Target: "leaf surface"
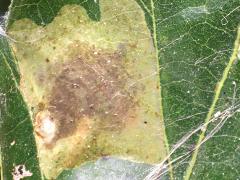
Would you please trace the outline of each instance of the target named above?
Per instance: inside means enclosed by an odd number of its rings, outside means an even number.
[[[238,111],[239,105],[239,56],[239,35],[237,35],[240,16],[240,2],[236,0],[229,1],[215,0],[204,2],[199,0],[189,1],[157,1],[149,0],[127,1],[99,1],[63,1],[59,2],[24,0],[26,1],[13,1],[8,23],[9,34],[18,42],[14,44],[16,51],[17,59],[22,62],[25,58],[26,63],[19,66],[23,73],[23,79],[31,76],[29,69],[41,67],[47,71],[49,67],[42,62],[38,63],[42,59],[52,62],[64,61],[70,57],[73,58],[79,52],[75,46],[80,46],[81,51],[89,52],[88,47],[81,46],[83,40],[87,42],[110,52],[114,49],[127,54],[128,59],[139,59],[134,62],[130,60],[128,66],[124,66],[131,75],[130,84],[141,81],[147,92],[142,89],[134,88],[145,92],[136,98],[146,103],[139,108],[145,111],[140,122],[149,123],[143,119],[152,119],[152,127],[147,130],[142,124],[139,128],[152,133],[149,138],[139,137],[151,143],[142,142],[143,151],[135,151],[133,147],[126,145],[130,149],[130,154],[140,155],[146,162],[150,162],[142,155],[147,152],[153,158],[155,151],[159,151],[158,158],[151,160],[151,163],[164,162],[164,166],[158,166],[148,177],[155,178],[167,176],[178,179],[236,179],[239,175],[238,151],[239,133]],[[102,155],[128,154],[126,149],[122,148],[127,139],[140,131],[132,131],[128,129],[126,134],[119,139],[115,145],[120,145],[115,149],[108,146],[106,150],[87,152],[87,156],[96,158]],[[48,86],[36,85],[37,90],[33,99],[37,99],[50,90]],[[107,141],[112,133],[100,135],[100,148]],[[30,98],[27,102],[36,108],[40,101],[35,101]],[[153,136],[159,133],[161,141],[157,146]],[[134,138],[130,140],[136,148],[141,140]],[[25,79],[27,87],[37,82]],[[83,6],[84,10],[74,5],[62,7],[67,4],[77,4]],[[141,64],[141,59],[147,59],[149,64],[145,65]],[[172,151],[171,157],[164,160],[164,156]],[[134,72],[139,72],[140,79],[135,76]],[[29,90],[25,90],[25,96],[29,97]],[[66,42],[75,41],[67,47]],[[149,111],[157,113],[155,118]],[[46,112],[39,117],[47,117]],[[94,147],[99,150],[99,146],[94,143]],[[146,30],[145,20],[150,32]],[[149,153],[146,149],[151,149],[153,154]],[[65,51],[70,46],[73,50]],[[127,49],[124,43],[129,43]],[[75,42],[77,38],[81,42]],[[87,124],[81,124],[82,128]],[[120,75],[125,73],[121,70]],[[58,70],[59,65],[55,64]],[[143,21],[143,11],[145,16]],[[74,48],[78,52],[73,52]],[[37,59],[37,63],[32,61]]]
[[[239,137],[239,123],[237,122],[238,114],[231,111],[237,111],[238,105],[238,97],[239,67],[237,54],[239,54],[239,35],[237,35],[239,22],[239,1],[219,1],[218,0],[205,2],[201,1],[169,1],[166,4],[161,1],[138,1],[152,21],[148,24],[152,29],[153,34],[156,38],[159,51],[160,78],[162,93],[162,104],[165,126],[169,145],[172,150],[171,159],[168,168],[173,167],[172,176],[182,179],[216,179],[214,178],[223,179],[228,178],[233,179],[238,177],[238,172],[239,166],[233,161],[238,158],[240,154],[236,152],[238,145],[236,137]],[[155,178],[163,175],[160,167],[148,177]],[[222,114],[230,109],[231,113],[227,117]],[[224,162],[233,162],[229,164]]]
[[[101,10],[101,21],[93,21],[85,8],[77,5],[67,5],[61,8],[56,17],[44,27],[37,25],[35,19],[31,18],[34,22],[25,18],[16,21],[9,27],[8,34],[15,40],[13,44],[19,64],[21,75],[21,81],[20,88],[29,107],[32,107],[32,116],[37,143],[39,151],[40,165],[45,175],[49,178],[54,178],[65,168],[70,168],[92,160],[95,160],[103,156],[115,156],[127,158],[147,163],[158,163],[166,154],[164,143],[164,134],[159,105],[159,83],[155,51],[143,12],[138,4],[134,1],[129,2],[125,1],[101,1],[99,5]]]
[[[1,155],[1,177],[3,180],[8,179],[13,179],[13,177],[17,177],[25,170],[30,172],[30,177],[34,179],[41,179],[41,175],[38,162],[35,140],[33,133],[33,129],[32,124],[28,110],[23,98],[19,90],[19,76],[16,61],[11,49],[6,38],[0,36],[0,104],[0,119]]]

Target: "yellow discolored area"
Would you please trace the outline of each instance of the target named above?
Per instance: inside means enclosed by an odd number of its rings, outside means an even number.
[[[65,168],[70,168],[104,156],[116,156],[146,163],[158,163],[166,154],[164,142],[164,127],[160,114],[159,81],[156,56],[151,36],[146,24],[143,11],[134,0],[100,0],[101,18],[99,22],[92,21],[82,7],[75,5],[68,5],[63,7],[53,21],[45,27],[38,26],[28,19],[17,20],[9,30],[10,37],[17,41],[13,44],[15,53],[19,63],[21,78],[20,88],[28,104],[33,110],[32,116],[34,125],[39,154],[40,164],[43,171],[48,178],[54,178]]]

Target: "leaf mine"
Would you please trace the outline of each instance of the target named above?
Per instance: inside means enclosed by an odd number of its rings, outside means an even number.
[[[42,170],[48,178],[54,178],[65,168],[70,168],[104,156],[116,156],[146,163],[157,163],[166,155],[164,141],[163,122],[160,118],[159,97],[159,81],[156,57],[152,42],[151,35],[146,24],[143,12],[136,2],[127,0],[119,1],[101,0],[100,4],[101,10],[101,18],[99,22],[92,21],[82,7],[75,5],[68,5],[63,7],[53,21],[45,27],[38,26],[28,19],[17,20],[11,27],[8,34],[17,41],[13,45],[16,56],[19,62],[21,77],[20,88],[29,106],[32,110],[32,115],[38,148],[38,152]]]

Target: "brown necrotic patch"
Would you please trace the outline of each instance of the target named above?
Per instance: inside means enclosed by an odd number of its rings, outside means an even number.
[[[126,83],[131,78],[124,67],[125,57],[121,52],[105,53],[102,51],[93,51],[87,55],[79,56],[75,59],[67,63],[63,64],[63,67],[58,76],[56,77],[55,82],[49,97],[48,109],[58,129],[57,134],[54,141],[71,135],[76,131],[79,124],[86,118],[96,121],[97,130],[111,130],[118,131],[125,127],[128,120],[129,122],[130,111],[134,111],[134,107],[137,101],[134,100],[135,90],[127,88]]]

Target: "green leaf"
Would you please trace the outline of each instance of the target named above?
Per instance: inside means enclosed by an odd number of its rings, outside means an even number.
[[[109,127],[109,124],[97,124],[97,131],[89,134],[83,127],[89,126],[94,118],[81,120],[80,133],[75,136],[70,136],[70,132],[75,130],[65,125],[66,134],[62,134],[55,140],[45,138],[51,149],[53,145],[55,149],[51,152],[42,146],[37,136],[41,169],[49,176],[60,173],[63,163],[65,168],[90,161],[106,155],[131,156],[135,160],[147,163],[161,163],[147,176],[152,179],[162,177],[174,179],[237,179],[239,175],[239,139],[240,135],[239,126],[239,65],[239,37],[240,1],[236,0],[227,1],[219,0],[211,0],[206,2],[198,0],[168,1],[139,0],[124,1],[108,0],[94,1],[39,1],[29,0],[19,1],[15,0],[12,4],[8,22],[8,34],[17,42],[12,44],[20,64],[21,78],[26,86],[20,86],[28,105],[34,107],[33,114],[33,119],[46,119],[49,115],[45,109],[50,103],[51,89],[62,87],[66,93],[59,92],[59,96],[64,97],[68,90],[67,86],[53,86],[55,82],[50,76],[44,77],[44,74],[58,74],[63,65],[69,68],[68,59],[76,59],[76,55],[82,53],[79,59],[96,59],[90,52],[103,55],[102,59],[116,59],[112,52],[123,54],[125,64],[115,70],[124,81],[139,85],[126,92],[131,94],[138,105],[133,108],[125,102],[127,109],[137,109],[138,116],[134,117],[130,122],[134,121],[133,126],[127,123],[127,128],[119,134],[113,131],[99,130],[99,127]],[[63,172],[59,177],[64,177],[73,172],[84,176],[83,168]],[[80,73],[89,68],[84,65],[80,66],[74,64]],[[14,76],[18,82],[17,70],[10,64]],[[77,137],[81,137],[87,132],[87,140],[80,141]],[[108,103],[104,104],[104,97],[101,102],[101,109],[108,107]],[[101,177],[105,177],[105,172],[101,167],[99,171]],[[45,80],[43,84],[38,84],[37,78]],[[126,89],[127,85],[117,84],[122,89]],[[73,103],[72,107],[77,107],[68,96],[69,104]],[[80,149],[79,154],[68,149]],[[89,66],[95,69],[96,60]],[[66,152],[72,156],[64,159]],[[67,81],[76,82],[68,76]],[[72,4],[82,5],[84,9],[77,6]],[[147,29],[146,24],[151,32],[151,36]],[[93,46],[93,50],[89,48],[89,44]],[[77,73],[72,66],[72,72]],[[47,164],[50,158],[52,164]],[[113,135],[116,139],[110,140]],[[110,121],[113,125],[116,121]],[[137,95],[133,93],[136,89]],[[49,165],[50,169],[45,168]]]
[[[53,1],[43,0],[45,1],[37,0],[24,0],[20,1],[16,0],[12,0],[12,3],[9,16],[8,19],[8,26],[9,26],[15,21],[24,18],[28,18],[33,20],[36,24],[41,25],[45,25],[51,22],[63,6],[69,4],[77,4],[83,6],[86,10],[88,15],[94,20],[99,20],[100,18],[100,12],[98,4],[96,3],[92,0],[69,0]]]
[[[237,54],[239,53],[239,35],[237,36],[239,21],[239,1],[221,1],[215,0],[206,2],[200,1],[168,1],[167,5],[159,1],[140,1],[140,3],[152,20],[149,24],[157,42],[156,43],[159,49],[158,57],[161,70],[160,75],[162,94],[163,111],[167,136],[170,148],[174,150],[169,164],[169,168],[173,167],[173,176],[178,178],[207,179],[234,179],[238,177],[239,163],[234,161],[239,158],[239,153],[236,152],[238,148],[239,127],[237,109],[238,109],[239,67]],[[164,166],[159,166],[150,178],[158,177],[161,173],[157,172]],[[223,113],[230,112],[229,116],[223,116]],[[212,122],[217,115],[221,115],[213,122]],[[200,129],[193,134],[190,136],[196,129]],[[206,139],[206,144],[202,144]],[[192,151],[194,155],[191,157]]]
[[[17,66],[14,56],[6,38],[0,36],[0,104],[0,132],[1,142],[0,146],[1,158],[1,179],[13,179],[13,177],[17,177],[21,171],[29,171],[26,176],[29,176],[33,179],[41,179],[41,175],[38,162],[36,147],[33,131],[32,123],[30,118],[29,113],[22,96],[19,90],[19,75],[17,70]]]

